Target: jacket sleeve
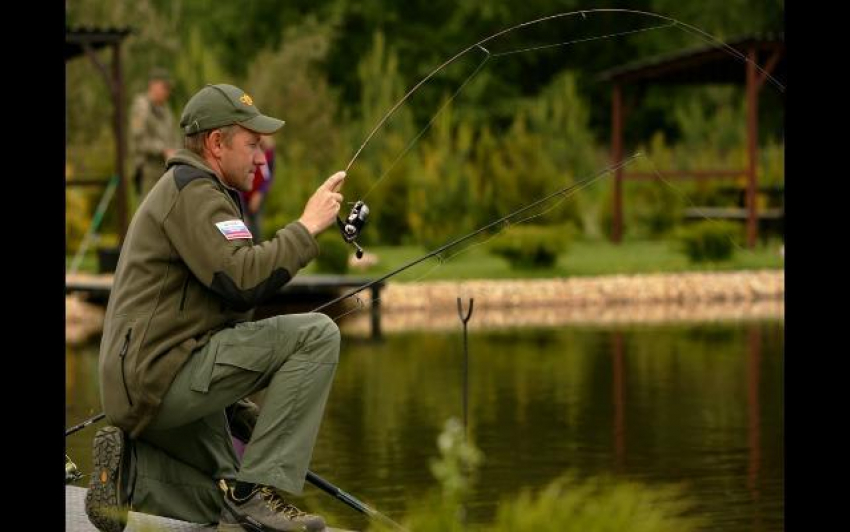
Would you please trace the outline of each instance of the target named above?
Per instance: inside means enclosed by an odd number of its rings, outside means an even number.
[[[250,238],[227,238],[217,224],[230,221],[241,221],[239,213],[228,197],[209,180],[199,179],[189,184],[179,192],[174,205],[164,219],[163,229],[176,251],[199,281],[222,297],[231,307],[239,311],[249,310],[273,294],[319,253],[316,240],[300,222],[293,222],[278,231],[272,239],[255,246]]]

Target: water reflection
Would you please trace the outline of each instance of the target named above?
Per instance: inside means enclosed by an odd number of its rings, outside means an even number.
[[[585,476],[608,473],[649,483],[681,483],[715,530],[774,530],[784,528],[782,389],[783,325],[781,321],[750,323],[593,327],[589,326],[476,332],[474,319],[470,323],[469,434],[485,454],[468,517],[473,525],[492,521],[498,500],[514,496],[523,488],[540,488],[569,469]],[[459,325],[457,331],[390,334],[379,344],[346,336],[337,375],[310,468],[396,519],[403,516],[409,503],[437,487],[427,465],[437,454],[435,439],[448,416],[463,417],[463,344]],[[96,346],[66,351],[68,426],[99,412]],[[367,522],[311,487],[304,500],[308,508],[326,513],[339,526],[362,530]],[[91,469],[90,444],[93,427],[68,438],[68,452],[84,473]]]
[[[759,492],[758,481],[761,450],[760,429],[759,431],[760,419],[759,386],[760,382],[760,330],[756,327],[750,327],[748,331],[748,434],[749,451],[748,480],[747,486],[752,495],[755,507],[755,515],[754,530],[761,530],[761,524],[759,504]]]

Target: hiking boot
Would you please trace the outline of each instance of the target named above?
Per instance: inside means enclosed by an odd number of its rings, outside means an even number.
[[[287,502],[271,487],[258,485],[246,498],[242,499],[237,498],[234,492],[234,485],[229,485],[225,480],[220,480],[219,485],[224,492],[222,512],[217,532],[240,532],[244,531],[255,532],[321,532],[326,530],[323,517],[305,513]]]
[[[128,493],[130,462],[129,449],[124,432],[117,427],[109,426],[97,431],[93,441],[93,471],[85,500],[85,511],[92,524],[101,532],[122,532],[127,522],[129,499]]]

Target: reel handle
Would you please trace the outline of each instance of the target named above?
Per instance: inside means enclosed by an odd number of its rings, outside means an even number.
[[[355,247],[355,254],[358,259],[362,258],[364,251],[356,241],[359,236],[361,231],[365,224],[370,211],[368,207],[362,200],[358,200],[354,205],[350,213],[345,221],[337,216],[337,224],[344,240]]]

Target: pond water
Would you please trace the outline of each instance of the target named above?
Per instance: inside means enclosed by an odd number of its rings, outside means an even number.
[[[539,489],[569,470],[583,476],[609,474],[653,485],[681,484],[699,514],[709,520],[708,530],[741,531],[783,530],[784,526],[784,463],[783,384],[784,324],[782,320],[640,326],[568,326],[476,332],[473,318],[470,331],[469,418],[471,436],[484,455],[468,511],[470,525],[492,522],[498,500],[513,497],[523,489]],[[449,417],[463,418],[463,355],[461,328],[454,332],[414,332],[391,334],[379,342],[344,336],[341,358],[310,469],[394,518],[402,518],[409,504],[440,486],[429,470],[429,461],[439,455],[435,440]],[[97,342],[66,351],[66,418],[68,427],[100,411],[97,378]],[[335,526],[365,529],[366,519],[309,485],[301,502],[306,509],[323,513]],[[68,438],[68,453],[84,474],[90,471],[92,426]]]

